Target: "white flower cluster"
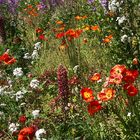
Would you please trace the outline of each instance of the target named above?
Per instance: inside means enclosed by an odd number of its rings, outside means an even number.
[[[125,35],[121,36],[121,42],[125,43],[128,39],[128,37],[125,33]]]
[[[4,87],[0,86],[0,95],[5,95],[3,94],[9,93],[5,90],[8,89],[8,86],[2,86]]]
[[[123,17],[117,17],[116,21],[118,21],[118,25],[121,25],[123,23],[125,23],[123,22],[127,20],[125,16],[121,16]]]
[[[34,110],[33,112],[32,110],[32,114],[34,118],[34,119],[38,117],[39,115],[40,110]]]
[[[113,0],[109,2],[108,7],[110,11],[115,12],[116,12],[120,5],[118,1],[117,3],[117,0]]]
[[[18,130],[19,124],[17,123],[11,123],[9,126],[9,131],[12,133]]]
[[[24,89],[23,89],[19,91],[15,94],[16,98],[16,101],[20,101],[18,100],[23,98],[25,93],[26,93],[28,92]]]
[[[21,77],[23,74],[22,68],[18,68],[18,67],[13,70],[13,75],[17,77]]]
[[[45,138],[43,138],[45,134],[46,136],[46,132],[45,129],[40,129],[38,130],[37,130],[35,134],[36,138],[36,140],[47,140]]]
[[[39,56],[38,51],[39,49],[40,51],[41,46],[41,42],[38,42],[34,44],[34,49],[31,55],[29,53],[25,53],[23,58],[26,59],[34,59],[32,60],[37,59],[38,59]]]
[[[36,89],[39,85],[39,81],[37,79],[33,79],[32,81],[31,79],[30,86],[31,88]]]

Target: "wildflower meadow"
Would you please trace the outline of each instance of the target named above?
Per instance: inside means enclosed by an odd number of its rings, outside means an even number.
[[[0,0],[0,140],[140,140],[140,0]]]

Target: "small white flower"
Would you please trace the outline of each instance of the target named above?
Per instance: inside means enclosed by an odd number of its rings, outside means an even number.
[[[16,101],[17,101],[22,98],[24,97],[25,92],[23,91],[19,91],[15,94],[16,96]]]
[[[27,104],[24,102],[19,105],[22,107],[26,105]]]
[[[0,105],[1,107],[5,107],[7,105],[5,103],[1,103]]]
[[[39,115],[40,110],[35,110],[31,112],[33,113],[32,114],[34,118],[37,118]]]
[[[130,117],[131,116],[131,112],[128,112],[127,116]]]
[[[79,65],[76,65],[76,67],[75,65],[73,69],[74,73],[77,73],[77,71],[79,67]]]
[[[118,21],[118,25],[121,25],[125,20],[126,22],[126,17],[124,16],[120,17],[117,17],[116,21]]]
[[[46,133],[45,129],[41,129],[37,130],[35,134],[36,138],[36,140],[45,140],[47,139],[43,138],[43,135],[47,134]]]
[[[23,75],[23,73],[22,68],[15,68],[13,71],[13,75],[17,77],[19,77]]]
[[[18,130],[18,128],[19,124],[17,123],[11,123],[9,126],[9,131],[12,133]]]
[[[33,60],[34,59],[36,59],[40,56],[39,55],[37,50],[34,50],[31,56]]]
[[[3,116],[4,114],[4,112],[0,111],[0,116]]]
[[[123,35],[122,37],[121,35],[121,42],[125,43],[128,39],[128,36],[127,35]]]
[[[36,47],[33,47],[37,50],[39,50],[41,47],[41,42],[38,42],[33,45]]]
[[[0,111],[0,119],[4,116],[4,112]]]
[[[29,53],[25,53],[23,58],[26,59],[30,59],[31,57]]]
[[[3,95],[4,93],[5,88],[1,86],[0,87],[0,95]]]
[[[115,12],[116,12],[118,7],[119,7],[118,2],[117,4],[116,0],[113,0],[109,2],[108,7],[110,11]]]
[[[70,107],[65,106],[65,107],[66,112],[69,108]]]
[[[30,86],[31,88],[36,89],[39,85],[39,81],[37,79],[33,79],[32,81],[31,79]]]

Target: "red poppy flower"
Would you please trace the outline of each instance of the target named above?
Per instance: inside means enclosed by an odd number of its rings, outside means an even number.
[[[41,34],[43,33],[43,30],[41,28],[37,28],[36,31],[36,33]]]
[[[82,96],[82,97],[86,102],[90,102],[93,101],[94,98],[92,89],[88,88],[83,88],[80,92]]]
[[[35,128],[33,127],[26,127],[21,130],[20,131],[18,136],[18,140],[29,140],[27,139],[33,140],[33,139],[35,132]]]
[[[101,79],[101,75],[98,73],[94,73],[92,77],[89,79],[94,82],[95,81],[97,81]]]
[[[132,62],[133,65],[138,65],[139,63],[138,59],[136,58],[134,58]]]
[[[123,81],[125,81],[127,83],[133,83],[135,81],[139,74],[138,70],[126,70],[124,74]]]
[[[100,93],[99,92],[97,96],[98,100],[105,101],[111,100],[115,95],[115,90],[114,90],[110,88],[104,90],[102,90],[104,91]]]
[[[65,33],[63,32],[56,34],[56,38],[60,39],[60,38],[64,37]]]
[[[127,90],[127,94],[130,96],[134,96],[138,94],[138,89],[132,84],[125,84],[124,86],[124,90]]]
[[[38,38],[41,40],[45,40],[45,37],[42,33]]]
[[[25,115],[23,115],[19,117],[19,122],[21,123],[25,123],[27,119]]]
[[[126,69],[126,67],[127,66],[118,64],[114,66],[110,71],[110,76],[113,76],[116,75],[114,76],[119,75],[123,74],[123,73]]]
[[[81,30],[76,30],[70,29],[66,31],[65,35],[69,36],[73,38],[78,38],[81,34],[83,31]]]
[[[15,58],[10,56],[8,53],[9,52],[5,52],[1,57],[0,55],[0,61],[4,62],[7,66],[8,65],[12,64],[16,62],[16,59]]]
[[[91,102],[90,103],[88,106],[88,113],[91,115],[93,115],[97,112],[102,109],[102,107],[100,103],[97,101],[95,100]]]

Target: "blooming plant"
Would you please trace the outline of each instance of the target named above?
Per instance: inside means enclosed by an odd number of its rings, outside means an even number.
[[[140,121],[140,83],[140,51],[139,8],[139,0],[128,0],[124,1],[116,0],[35,0],[17,0],[0,0],[0,139],[9,140],[43,140],[52,139],[57,140],[61,139],[72,140],[113,140],[117,139],[140,140],[140,135],[139,123]]]

